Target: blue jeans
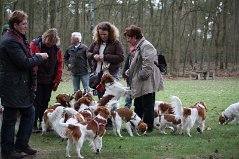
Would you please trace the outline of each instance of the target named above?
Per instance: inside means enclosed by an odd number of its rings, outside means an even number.
[[[32,106],[25,108],[14,108],[4,107],[2,126],[1,133],[1,146],[2,150],[1,153],[3,154],[7,154],[12,152],[16,149],[14,147],[23,149],[29,146],[30,145],[28,145],[32,130],[34,119],[35,109],[33,105]],[[15,130],[15,126],[17,118],[17,112],[20,112],[21,117],[20,122],[19,128],[17,132],[15,144],[14,142]]]
[[[130,97],[126,97],[125,100],[125,108],[129,108],[129,110],[132,105],[132,98]]]
[[[80,90],[80,81],[82,81],[83,89],[84,87],[84,92],[90,92],[89,81],[89,74],[85,74],[87,75],[81,75],[83,76],[77,75],[72,75],[72,79],[74,92],[75,92],[79,90]]]

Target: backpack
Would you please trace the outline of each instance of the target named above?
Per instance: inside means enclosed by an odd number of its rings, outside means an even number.
[[[167,65],[164,55],[160,54],[156,55],[158,56],[158,62],[154,62],[157,67],[158,67],[160,71],[166,74],[167,72]]]

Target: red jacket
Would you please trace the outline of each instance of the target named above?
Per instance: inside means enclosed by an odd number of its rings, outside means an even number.
[[[56,91],[59,84],[61,80],[62,75],[63,61],[62,50],[57,46],[56,45],[57,55],[57,68],[55,77],[54,82],[56,84],[58,84],[54,86],[56,87],[53,87],[53,91]],[[34,39],[30,44],[31,49],[33,54],[41,52],[41,45],[42,41],[41,36],[40,38]],[[35,67],[36,73],[38,69],[38,68],[39,67]]]

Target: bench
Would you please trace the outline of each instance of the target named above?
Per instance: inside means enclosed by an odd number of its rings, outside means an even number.
[[[202,76],[204,80],[208,80],[209,78],[214,79],[215,75],[215,72],[213,71],[198,71],[194,72],[191,72],[190,77],[190,79],[194,79],[199,80],[201,79]]]

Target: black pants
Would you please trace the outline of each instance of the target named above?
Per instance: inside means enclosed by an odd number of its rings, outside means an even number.
[[[53,85],[51,84],[38,84],[37,89],[35,103],[35,116],[34,127],[37,127],[37,122],[39,121],[41,123],[44,112],[48,107],[48,104],[50,100],[51,96],[52,89]]]
[[[155,93],[150,93],[145,95],[144,95],[140,97],[135,98],[134,100],[134,104],[135,108],[134,110],[137,115],[148,125],[148,131],[152,131],[153,129],[154,117],[154,113],[155,97]]]
[[[15,151],[13,150],[16,148],[21,148],[23,149],[29,146],[30,145],[28,145],[32,130],[34,115],[35,110],[33,104],[32,106],[25,108],[13,108],[5,107],[3,112],[3,116],[1,133],[1,153],[4,154],[8,154]],[[17,113],[19,112],[21,114],[19,128],[16,135],[16,139],[14,141],[15,135],[15,126],[17,119]]]

